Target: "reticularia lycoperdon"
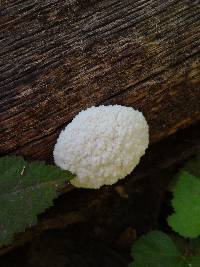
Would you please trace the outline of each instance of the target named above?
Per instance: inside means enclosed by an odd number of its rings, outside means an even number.
[[[123,178],[131,172],[139,162],[142,155],[144,154],[149,142],[149,134],[148,125],[142,113],[132,108],[119,105],[102,106],[96,107],[92,107],[82,111],[66,126],[59,136],[53,152],[56,165],[77,175],[71,182],[75,187],[90,188],[98,188],[104,185],[110,185],[116,183],[118,180]]]

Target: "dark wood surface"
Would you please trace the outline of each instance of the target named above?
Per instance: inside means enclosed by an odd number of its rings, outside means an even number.
[[[92,105],[109,104],[120,104],[134,107],[142,111],[146,117],[150,126],[151,143],[157,141],[173,133],[178,129],[190,125],[200,119],[200,14],[199,1],[181,0],[95,0],[79,1],[73,0],[11,1],[0,0],[0,7],[0,150],[1,154],[12,153],[24,155],[28,158],[50,159],[55,141],[61,129],[81,110]]]

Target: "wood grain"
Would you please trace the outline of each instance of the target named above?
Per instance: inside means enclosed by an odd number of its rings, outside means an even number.
[[[24,0],[20,1],[2,0],[0,4],[0,154],[12,153],[24,155],[29,158],[50,159],[55,141],[61,129],[81,110],[92,105],[109,104],[121,104],[135,107],[144,113],[150,125],[151,142],[157,141],[171,134],[180,128],[190,125],[200,119],[200,14],[199,1],[179,0],[87,0],[46,0],[40,1]]]

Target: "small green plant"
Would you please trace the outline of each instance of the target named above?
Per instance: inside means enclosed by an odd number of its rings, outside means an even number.
[[[182,236],[188,238],[197,238],[200,234],[200,155],[197,155],[197,157],[187,163],[179,173],[175,176],[176,182],[175,187],[173,193],[172,205],[174,212],[168,219],[168,223],[174,231],[178,233]]]
[[[176,243],[166,234],[160,231],[152,231],[147,234],[143,236],[133,244],[132,251],[132,257],[134,258],[134,262],[130,264],[130,267],[200,267],[200,251],[196,248],[195,244],[183,244],[179,248]]]
[[[174,197],[172,201],[172,205],[174,209],[174,213],[168,218],[168,223],[174,231],[178,233],[182,236],[187,238],[194,238],[200,236],[200,179],[193,175],[185,171],[180,172],[178,181],[176,185],[174,193]]]
[[[68,171],[65,171],[55,166],[47,165],[43,162],[37,161],[30,163],[25,161],[22,157],[16,156],[6,156],[0,158],[0,232],[0,246],[9,244],[12,242],[14,234],[26,230],[24,229],[37,223],[37,215],[53,205],[53,200],[59,195],[59,191],[65,184],[69,180],[75,176]]]
[[[200,239],[196,237],[200,236],[200,154],[195,159],[187,163],[181,171],[174,178],[176,182],[173,191],[172,205],[174,212],[168,219],[168,223],[174,232],[178,233],[181,237],[190,238],[188,243],[188,239],[181,239],[176,236],[173,240],[166,234],[160,231],[153,231],[141,237],[133,244],[132,251],[132,256],[134,260],[130,265],[132,267],[200,267]]]

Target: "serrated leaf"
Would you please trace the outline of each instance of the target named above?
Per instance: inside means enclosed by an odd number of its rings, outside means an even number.
[[[181,170],[181,171],[185,171],[190,173],[200,179],[200,154],[198,154],[198,155],[187,162]],[[169,191],[174,192],[174,191],[176,187],[176,185],[179,179],[180,173],[180,172],[178,173],[174,176],[172,181],[171,182],[169,186]]]
[[[152,267],[178,267],[183,265],[178,265],[180,261],[181,257],[181,254],[176,247],[171,239],[165,234],[159,231],[152,231],[146,235],[142,236],[139,240],[134,243],[132,249],[132,257],[134,258],[134,262],[132,263],[131,267],[147,267],[145,266]]]
[[[194,256],[190,256],[182,254],[178,249],[175,244],[169,236],[162,232],[158,231],[153,231],[141,237],[133,244],[132,249],[132,256],[134,260],[128,267],[200,267],[200,259],[199,255]]]
[[[200,180],[191,174],[185,171],[179,172],[179,177],[174,193],[174,197],[172,201],[172,205],[174,209],[174,213],[168,218],[168,222],[174,231],[180,234],[181,236],[186,237],[194,238],[200,235]]]
[[[7,156],[0,158],[0,246],[10,244],[12,241],[15,233],[24,231],[26,227],[29,227],[37,223],[37,215],[53,204],[53,200],[58,196],[58,189],[64,186],[65,182],[74,177],[74,175],[67,171],[64,171],[55,166],[47,165],[43,162],[38,161],[30,163],[25,161],[22,157],[16,156]]]

